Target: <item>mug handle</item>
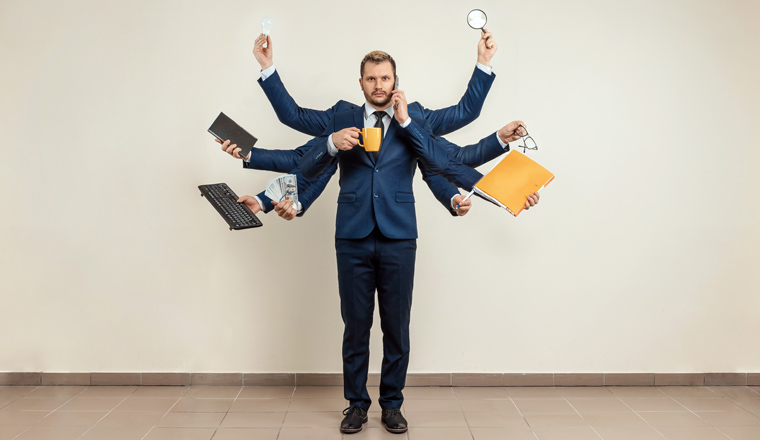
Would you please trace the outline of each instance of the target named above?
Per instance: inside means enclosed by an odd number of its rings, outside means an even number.
[[[361,143],[361,140],[364,136],[364,132],[363,130],[359,130],[360,137],[359,140],[357,140],[359,146],[363,147],[364,149],[365,145]]]

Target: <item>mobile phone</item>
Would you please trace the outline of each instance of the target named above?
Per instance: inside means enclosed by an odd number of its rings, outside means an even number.
[[[399,78],[397,74],[395,77],[395,81],[394,90],[398,90],[399,88]]]

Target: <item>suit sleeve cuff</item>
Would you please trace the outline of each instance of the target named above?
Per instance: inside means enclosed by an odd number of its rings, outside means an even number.
[[[275,66],[273,65],[268,68],[262,71],[261,72],[260,77],[261,75],[261,81],[263,82],[275,72]]]

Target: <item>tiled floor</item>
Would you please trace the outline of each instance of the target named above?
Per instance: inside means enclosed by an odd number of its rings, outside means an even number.
[[[346,404],[338,387],[0,387],[0,440],[273,440],[341,439],[484,440],[498,439],[527,440],[647,440],[652,439],[685,440],[760,440],[760,387],[656,387],[520,388],[410,387],[405,390],[404,412],[410,424],[409,433],[401,435],[390,434],[383,429],[378,407],[370,409],[370,419],[361,433],[341,436],[338,427]],[[377,388],[369,390],[376,402]]]

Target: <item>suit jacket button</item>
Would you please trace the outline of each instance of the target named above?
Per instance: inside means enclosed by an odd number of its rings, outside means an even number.
[[[379,172],[379,169],[375,169],[374,172],[377,172],[375,173]]]
[[[373,193],[373,197],[377,198],[378,196],[379,195],[375,193],[374,195]]]

